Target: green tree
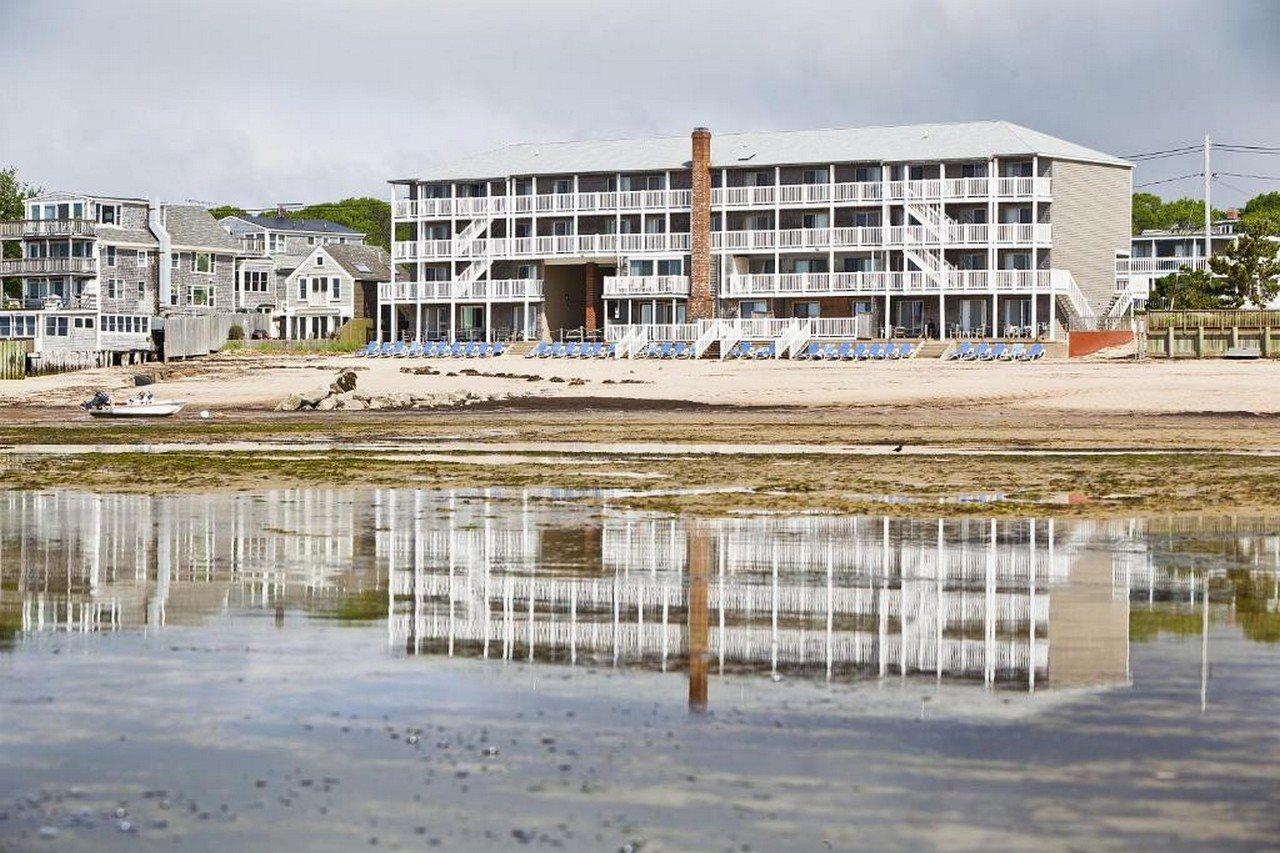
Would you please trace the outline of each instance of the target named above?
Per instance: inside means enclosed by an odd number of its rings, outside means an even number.
[[[389,202],[370,197],[352,197],[337,202],[313,204],[287,214],[288,218],[303,219],[321,219],[344,225],[366,235],[366,243],[390,250],[391,209]]]
[[[1138,234],[1145,230],[1184,229],[1190,230],[1203,229],[1204,205],[1202,200],[1186,197],[1165,202],[1158,196],[1151,193],[1135,193],[1132,202],[1131,224],[1133,233]],[[1211,208],[1212,219],[1217,220],[1225,215],[1223,211]]]
[[[1254,220],[1265,217],[1275,217],[1280,218],[1280,190],[1256,195],[1246,203],[1241,211],[1243,220]]]
[[[16,168],[11,167],[0,170],[0,221],[11,221],[25,219],[25,200],[39,194],[40,190],[18,179]],[[20,295],[21,279],[7,278],[0,281],[0,296],[9,297],[16,297]],[[21,247],[17,241],[6,241],[0,244],[0,256],[7,258],[21,257]]]
[[[223,205],[211,208],[208,211],[213,218],[219,220],[228,216],[247,216],[248,212],[239,207],[231,205]]]
[[[1151,310],[1199,310],[1228,308],[1239,306],[1227,304],[1223,290],[1223,283],[1206,271],[1200,270],[1191,271],[1185,267],[1179,272],[1160,278],[1153,284],[1147,305]]]
[[[1261,308],[1276,298],[1280,290],[1280,243],[1274,237],[1280,233],[1280,217],[1257,215],[1242,223],[1236,242],[1226,251],[1210,258],[1209,265],[1213,273],[1222,279],[1225,307],[1239,307],[1246,304]]]

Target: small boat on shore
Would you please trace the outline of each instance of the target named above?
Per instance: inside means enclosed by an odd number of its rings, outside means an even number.
[[[80,405],[93,417],[112,418],[143,418],[166,417],[178,413],[184,406],[186,401],[168,400],[156,400],[152,394],[144,392],[117,404],[104,392],[98,391],[92,399]]]

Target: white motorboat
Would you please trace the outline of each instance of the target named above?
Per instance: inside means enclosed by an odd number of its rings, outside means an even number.
[[[99,391],[93,398],[81,405],[91,416],[109,418],[132,418],[165,417],[175,414],[184,407],[186,401],[172,400],[158,400],[150,393],[144,392],[119,403],[112,401],[108,395]]]

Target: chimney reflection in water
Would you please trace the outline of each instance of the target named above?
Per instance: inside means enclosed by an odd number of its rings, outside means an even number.
[[[687,609],[689,686],[688,703],[691,712],[700,713],[706,711],[708,694],[708,605],[707,582],[709,568],[714,560],[714,540],[700,525],[690,528],[687,542],[688,578]]]

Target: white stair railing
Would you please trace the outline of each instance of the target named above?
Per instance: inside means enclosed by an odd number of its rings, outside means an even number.
[[[741,335],[740,330],[737,324],[732,322],[724,322],[721,327],[722,335],[720,339],[719,356],[720,360],[724,360],[728,355],[732,348],[736,347],[741,341]]]
[[[703,323],[699,334],[693,345],[693,358],[701,358],[713,343],[718,343],[722,336],[722,322],[717,318]]]

